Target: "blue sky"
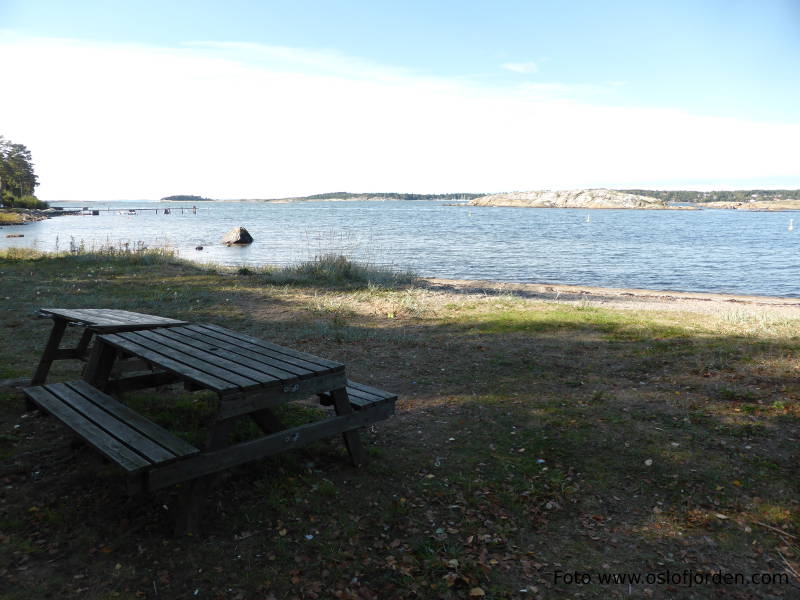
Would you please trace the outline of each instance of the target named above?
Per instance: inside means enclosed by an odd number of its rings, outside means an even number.
[[[182,188],[197,183],[201,193],[223,197],[289,195],[338,189],[430,192],[449,190],[499,191],[548,187],[800,187],[800,164],[794,168],[784,155],[797,152],[781,138],[796,137],[800,121],[800,3],[795,0],[728,1],[392,2],[268,2],[228,1],[152,2],[0,0],[0,58],[13,56],[22,84],[40,94],[52,94],[55,80],[70,88],[72,116],[82,121],[83,142],[108,145],[124,157],[129,153],[108,134],[110,102],[122,118],[130,114],[137,127],[120,125],[119,139],[146,128],[198,164],[196,148],[180,149],[201,139],[180,107],[191,100],[207,133],[252,154],[270,142],[289,148],[285,156],[267,151],[264,158],[286,164],[262,181],[243,170],[260,163],[252,156],[241,165],[217,156],[218,182],[202,168],[202,177],[165,151],[156,158],[172,162],[173,172],[160,163],[150,188],[125,177],[121,168],[113,168],[114,179],[96,181],[90,195],[116,197],[191,192]],[[66,167],[62,130],[75,140],[76,127],[31,106],[0,99],[0,133],[31,147],[42,177],[41,196],[73,196],[82,193]],[[157,94],[169,91],[170,99],[159,107],[142,90]],[[199,79],[215,91],[198,97]],[[302,136],[309,151],[304,153],[293,136]],[[291,99],[275,100],[275,90],[284,90]],[[102,87],[102,72],[118,92]],[[386,161],[375,162],[375,151],[385,152]],[[261,104],[242,97],[262,96]],[[233,134],[226,120],[242,130]],[[331,156],[330,143],[341,148]]]

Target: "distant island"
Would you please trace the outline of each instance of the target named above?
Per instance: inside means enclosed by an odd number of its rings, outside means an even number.
[[[473,206],[513,206],[543,208],[631,209],[662,210],[716,208],[757,211],[800,210],[800,190],[748,190],[704,192],[692,191],[582,189],[580,190],[546,190],[492,194],[475,198],[468,203]]]
[[[473,206],[513,206],[543,208],[550,208],[637,209],[666,209],[671,208],[665,201],[657,198],[614,190],[604,189],[583,189],[579,190],[561,190],[553,191],[549,190],[492,194],[474,199],[468,203]]]
[[[199,196],[195,195],[174,195],[161,198],[160,201],[175,201],[192,202],[213,201],[213,199]]]
[[[703,208],[760,211],[800,210],[800,190],[750,190],[716,191],[617,189],[591,189],[561,190],[542,190],[488,194],[467,192],[432,194],[386,192],[359,193],[345,192],[331,192],[305,196],[265,199],[242,199],[216,200],[196,195],[175,195],[164,197],[161,201],[194,203],[212,201],[229,202],[280,203],[326,201],[432,201],[463,202],[471,206],[510,206],[544,208],[611,209],[665,210],[694,210]]]
[[[468,201],[485,195],[480,193],[455,193],[433,194],[398,193],[366,193],[332,192],[299,197],[293,197],[266,199],[248,199],[242,201],[257,202],[282,203],[312,201],[374,201],[397,200],[422,200],[439,201],[443,200],[456,201]]]

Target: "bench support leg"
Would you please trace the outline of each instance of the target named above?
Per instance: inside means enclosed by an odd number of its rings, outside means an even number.
[[[44,384],[46,380],[48,372],[60,346],[67,323],[65,320],[55,319],[53,323],[49,338],[39,363],[31,380],[31,385],[34,386]]]
[[[175,536],[193,535],[199,532],[199,524],[207,498],[213,483],[217,476],[213,474],[194,479],[186,483],[186,487],[179,501],[178,510],[175,523]],[[206,451],[215,450],[225,446],[230,435],[232,427],[232,420],[225,420],[217,423],[210,432],[206,446]]]
[[[352,430],[343,433],[342,436],[352,464],[357,467],[363,466],[366,462],[366,454],[360,439],[358,430]],[[353,412],[346,389],[340,388],[330,392],[333,402],[335,411],[338,416],[351,414]]]

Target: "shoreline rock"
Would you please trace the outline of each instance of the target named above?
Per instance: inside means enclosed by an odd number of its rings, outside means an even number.
[[[606,189],[581,189],[579,190],[547,190],[493,194],[474,199],[467,204],[471,206],[512,206],[542,208],[617,209],[635,209],[668,210],[673,208],[664,201],[654,198]]]

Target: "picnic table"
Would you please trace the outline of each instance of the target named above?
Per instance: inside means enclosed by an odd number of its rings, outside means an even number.
[[[303,446],[323,438],[341,435],[352,463],[358,467],[366,461],[358,429],[392,415],[397,395],[346,379],[345,365],[211,324],[171,324],[165,327],[97,334],[82,381],[34,386],[23,390],[30,400],[63,422],[87,442],[128,472],[131,493],[148,492],[183,482],[184,493],[175,528],[180,533],[195,531],[214,475],[244,463]],[[178,381],[191,390],[210,390],[218,396],[217,409],[201,448],[195,447],[143,417],[110,395],[123,391],[153,387]],[[286,428],[272,411],[278,405],[315,396],[323,406],[333,406],[333,414],[312,423]],[[240,418],[253,419],[262,433],[255,438],[231,444],[233,424]],[[150,366],[148,372],[114,376],[114,364],[123,356],[134,356]]]

